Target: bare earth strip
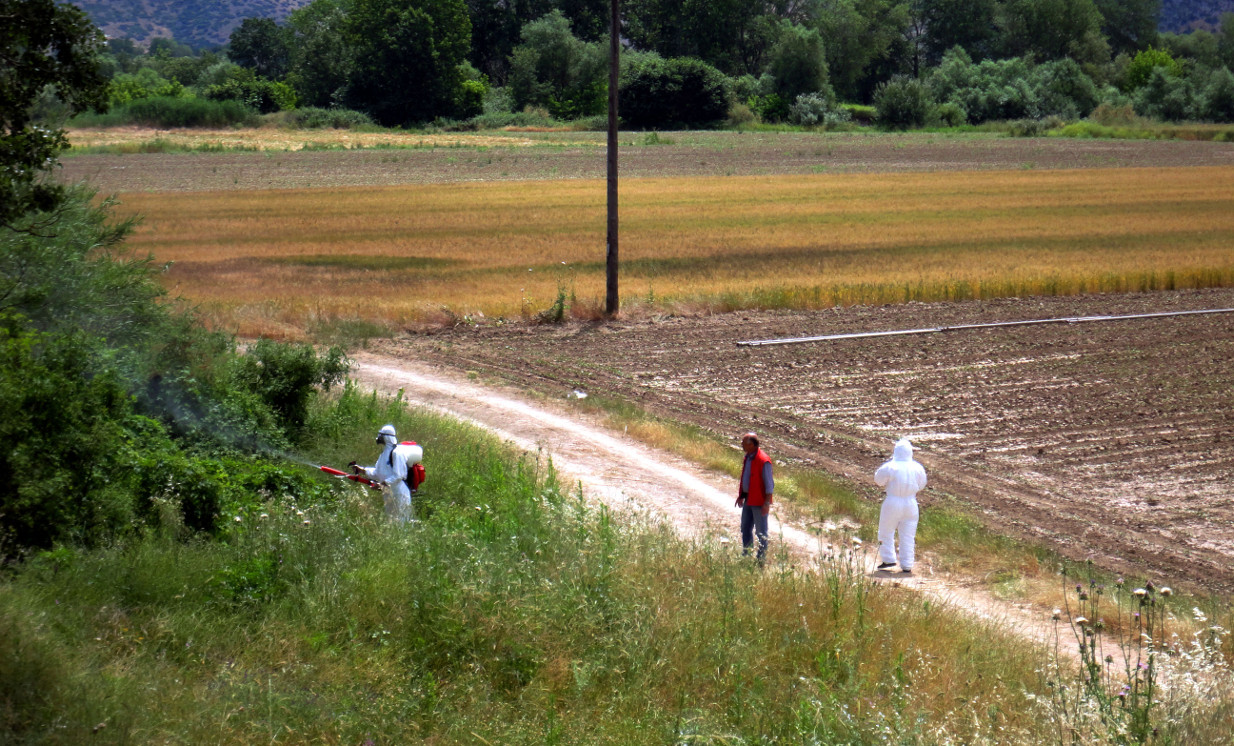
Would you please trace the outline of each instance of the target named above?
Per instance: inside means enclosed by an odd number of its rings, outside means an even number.
[[[395,355],[493,375],[561,397],[574,388],[636,403],[649,412],[727,436],[752,428],[760,431],[778,457],[800,460],[863,484],[899,434],[913,437],[933,478],[924,506],[941,498],[967,505],[996,529],[1044,543],[1077,560],[1091,559],[1105,568],[1218,592],[1234,590],[1234,344],[1234,314],[1067,325],[1031,326],[754,349],[735,347],[740,340],[915,328],[1039,318],[1234,307],[1234,290],[1221,290],[856,307],[815,312],[749,312],[697,318],[658,318],[614,324],[458,329],[430,336],[409,337],[390,348]]]
[[[643,133],[623,133],[619,169],[622,177],[715,176],[786,174],[919,172],[1029,169],[1136,168],[1234,165],[1234,143],[1179,141],[1121,141],[967,135],[899,134],[725,133],[672,133],[667,145],[636,145]],[[412,144],[394,149],[179,153],[127,155],[70,154],[63,159],[62,180],[72,182],[87,179],[104,193],[148,191],[196,191],[368,186],[509,180],[603,179],[606,165],[604,147],[576,142],[589,133],[562,133],[560,142],[531,140],[516,133],[509,138],[469,139],[462,135],[434,146]]]
[[[476,384],[458,372],[392,357],[362,352],[357,358],[351,374],[360,385],[391,396],[401,391],[408,401],[476,424],[521,449],[546,454],[563,477],[580,482],[589,497],[602,501],[618,513],[633,511],[650,514],[671,523],[679,531],[700,541],[735,541],[738,511],[733,505],[732,480],[701,469],[669,453],[657,451],[549,403],[534,402],[510,388]],[[856,557],[872,580],[904,586],[981,620],[1006,627],[1038,644],[1052,644],[1054,629],[1047,614],[1026,604],[1014,605],[999,600],[950,575],[917,574],[903,579],[874,572],[875,553],[858,550]],[[824,555],[849,551],[843,537],[827,536],[781,521],[774,510],[769,524],[773,543],[780,543],[796,563],[811,564]]]

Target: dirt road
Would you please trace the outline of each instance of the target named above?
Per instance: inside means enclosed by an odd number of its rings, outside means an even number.
[[[699,468],[671,454],[657,451],[550,402],[534,401],[514,389],[478,384],[459,372],[388,356],[359,353],[351,374],[361,386],[391,395],[401,390],[408,401],[474,423],[525,450],[545,452],[563,477],[581,482],[587,494],[620,511],[641,511],[671,522],[681,533],[701,540],[737,543],[738,510],[733,506],[734,486],[731,479]],[[1005,603],[973,588],[962,578],[934,574],[927,563],[920,563],[912,578],[873,571],[876,560],[872,549],[856,548],[856,556],[872,579],[904,586],[976,617],[1010,628],[1039,643],[1052,640],[1052,626],[1043,610]],[[773,511],[770,522],[771,541],[798,563],[815,563],[823,554],[850,551],[855,547],[844,530],[813,531],[785,522]]]

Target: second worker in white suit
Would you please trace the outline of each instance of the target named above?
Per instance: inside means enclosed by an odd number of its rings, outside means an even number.
[[[928,483],[926,473],[922,465],[912,458],[913,449],[910,441],[905,437],[895,444],[892,459],[884,463],[876,470],[874,478],[877,485],[886,488],[886,496],[881,507],[878,539],[880,558],[879,571],[896,566],[897,558],[894,541],[897,531],[899,535],[898,563],[903,573],[910,573],[914,564],[915,535],[919,518],[919,511],[915,495]]]

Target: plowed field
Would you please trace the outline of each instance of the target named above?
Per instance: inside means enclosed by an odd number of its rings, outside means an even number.
[[[757,348],[737,347],[737,341],[1045,318],[1234,307],[1234,290],[841,308],[817,312],[724,314],[702,318],[666,318],[602,325],[461,328],[399,341],[395,353],[500,376],[562,396],[574,388],[638,402],[647,410],[730,437],[753,427],[776,457],[817,464],[864,485],[897,436],[912,436],[933,479],[921,501],[957,500],[1008,533],[1041,540],[1074,559],[1089,559],[1106,568],[1229,593],[1234,586],[1234,314],[1000,328]]]

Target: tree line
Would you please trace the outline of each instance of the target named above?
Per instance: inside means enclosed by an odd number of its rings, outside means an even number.
[[[692,127],[758,121],[824,126],[846,122],[850,104],[875,105],[878,122],[890,126],[975,124],[992,119],[1087,116],[1099,104],[1132,109],[1143,116],[1167,120],[1234,121],[1234,13],[1224,16],[1219,32],[1157,33],[1160,0],[624,0],[620,104],[624,126],[640,128]],[[199,53],[172,40],[156,39],[145,53],[129,40],[111,40],[107,56],[113,104],[125,106],[141,98],[176,97],[238,102],[261,113],[299,108],[356,112],[386,127],[439,121],[501,126],[535,111],[561,121],[603,116],[607,92],[607,0],[314,0],[279,23],[270,18],[244,18],[224,47]]]

